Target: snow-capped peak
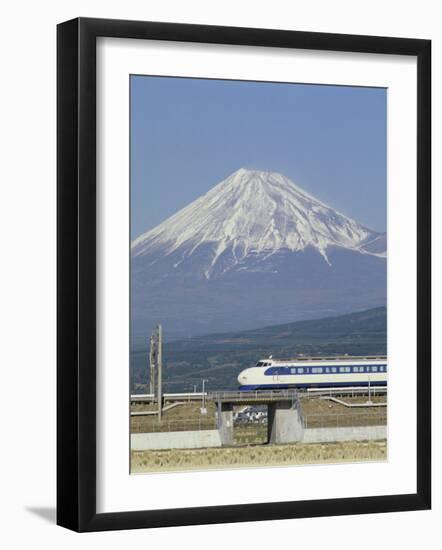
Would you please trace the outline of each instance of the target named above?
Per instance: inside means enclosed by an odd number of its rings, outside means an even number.
[[[309,246],[315,247],[328,263],[327,250],[328,246],[337,246],[358,251],[365,254],[384,255],[382,248],[372,253],[366,245],[383,238],[383,235],[365,228],[354,220],[336,211],[306,192],[281,173],[252,170],[241,168],[215,186],[208,192],[151,230],[135,239],[132,244],[133,257],[146,255],[161,249],[166,256],[177,251],[184,261],[202,246],[210,245],[210,256],[204,269],[205,277],[210,277],[220,257],[228,251],[232,257],[229,269],[250,255],[267,257],[281,250],[300,251]]]

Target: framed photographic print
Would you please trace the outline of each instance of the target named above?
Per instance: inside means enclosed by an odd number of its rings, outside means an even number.
[[[80,18],[58,25],[58,486],[57,523],[73,530],[90,531],[426,509],[430,507],[431,360],[430,353],[430,40]]]

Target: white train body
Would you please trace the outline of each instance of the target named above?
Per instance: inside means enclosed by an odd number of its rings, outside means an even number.
[[[371,356],[357,357],[345,356],[343,357],[301,357],[293,359],[262,359],[253,367],[247,368],[238,375],[239,389],[245,391],[249,390],[272,389],[301,388],[340,387],[365,386],[387,386],[387,358],[383,356]]]

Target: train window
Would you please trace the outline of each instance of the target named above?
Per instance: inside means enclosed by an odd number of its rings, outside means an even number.
[[[302,368],[298,368],[297,370],[298,374],[302,374],[304,371],[304,369]]]
[[[257,367],[264,366],[264,363],[262,362],[258,362],[256,365]]]
[[[337,372],[337,368],[335,367],[331,367],[331,372],[336,373]]]
[[[323,368],[321,367],[313,367],[312,370],[312,372],[318,374],[318,373],[322,373],[323,372]]]
[[[372,372],[377,372],[378,371],[378,367],[377,366],[373,366],[372,368]]]

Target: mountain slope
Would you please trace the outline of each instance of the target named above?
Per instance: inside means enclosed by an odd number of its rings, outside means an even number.
[[[151,230],[137,238],[132,244],[131,285],[132,307],[132,334],[145,335],[156,322],[163,322],[166,334],[173,338],[209,332],[244,329],[293,320],[341,313],[385,304],[386,272],[386,236],[365,227],[314,198],[281,174],[240,169],[199,198]]]
[[[338,354],[363,355],[386,354],[386,307],[372,309],[335,317],[270,326],[249,331],[234,332],[208,335],[166,343],[164,347],[165,383],[167,391],[180,391],[191,390],[194,384],[201,384],[201,378],[209,379],[209,389],[235,389],[237,385],[236,380],[238,373],[261,358],[270,356],[289,357],[302,353],[308,355],[333,355]],[[141,349],[132,353],[131,357],[132,389],[138,384],[147,383],[147,350]]]

